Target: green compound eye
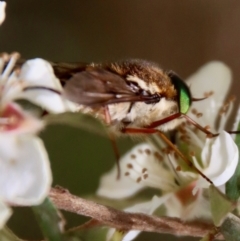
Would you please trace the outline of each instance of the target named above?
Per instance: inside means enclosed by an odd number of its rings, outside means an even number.
[[[179,109],[180,113],[185,114],[187,113],[191,105],[192,100],[190,91],[188,87],[184,82],[184,81],[179,78],[174,72],[169,72],[168,76],[171,78],[172,82],[174,85],[177,91],[177,100],[179,105]]]

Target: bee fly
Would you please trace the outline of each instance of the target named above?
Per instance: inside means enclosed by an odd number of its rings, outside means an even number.
[[[78,104],[81,111],[92,114],[106,123],[109,127],[111,139],[116,153],[117,149],[112,135],[118,135],[123,133],[136,134],[145,134],[158,133],[165,142],[192,168],[203,177],[211,183],[213,183],[185,157],[163,133],[174,129],[185,119],[191,123],[203,132],[212,137],[219,134],[213,134],[186,115],[193,101],[203,100],[205,98],[199,99],[193,98],[188,87],[180,77],[172,71],[164,71],[156,64],[142,60],[127,60],[127,61],[107,63],[105,64],[81,64],[51,63],[54,70],[55,74],[60,80],[64,87],[63,95],[69,100]],[[42,88],[37,86],[29,88]]]
[[[181,116],[185,118],[204,132],[209,135],[214,135],[202,127],[195,122],[186,115],[191,105],[192,101],[203,100],[193,98],[187,85],[181,80],[179,76],[172,71],[164,71],[155,64],[142,60],[130,60],[126,61],[103,64],[75,65],[60,63],[56,64],[52,64],[56,75],[61,81],[64,87],[64,96],[71,101],[79,104],[81,109],[85,112],[91,113],[104,120],[115,134],[128,133],[152,133],[158,130],[165,132],[176,128],[182,121]]]
[[[174,145],[163,133],[164,132],[175,129],[185,118],[203,132],[210,136],[216,136],[186,115],[191,105],[192,101],[204,100],[192,97],[189,88],[179,76],[172,71],[164,71],[156,64],[142,60],[127,60],[127,61],[107,63],[105,64],[89,64],[85,65],[60,63],[52,63],[55,74],[61,81],[64,87],[64,96],[71,101],[79,104],[81,111],[92,114],[106,123],[109,127],[110,135],[117,157],[118,153],[113,136],[124,133],[133,134],[145,134],[158,133],[165,142],[191,167],[211,183],[212,182],[191,163]]]

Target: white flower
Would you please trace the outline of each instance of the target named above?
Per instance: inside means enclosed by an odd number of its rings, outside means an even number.
[[[5,18],[5,14],[6,2],[0,1],[0,25],[1,25]]]
[[[10,55],[3,53],[0,57],[0,174],[0,230],[5,224],[12,212],[10,206],[15,205],[28,206],[40,204],[45,199],[49,192],[52,181],[52,177],[49,159],[43,143],[38,137],[33,135],[44,127],[43,122],[40,118],[36,118],[33,114],[22,109],[15,101],[19,99],[25,99],[38,105],[49,112],[57,113],[69,110],[70,106],[60,95],[50,90],[52,89],[61,92],[62,88],[58,80],[54,75],[53,70],[49,63],[41,59],[36,59],[27,61],[20,67],[15,66],[20,54],[14,53]],[[4,21],[6,2],[0,2],[0,24]],[[36,86],[41,86],[45,88],[33,89],[27,89]]]
[[[10,55],[3,55],[0,59],[0,72],[3,72],[0,76],[1,93],[1,105],[8,103],[17,99],[26,99],[35,104],[40,106],[49,112],[57,113],[74,110],[76,105],[68,101],[59,94],[63,90],[59,80],[55,77],[52,66],[46,61],[38,58],[26,61],[19,70],[14,67],[20,55],[16,53]],[[39,86],[44,88],[34,88]],[[7,63],[7,65],[4,70],[4,68]],[[51,91],[53,90],[57,92]]]
[[[25,93],[24,88],[33,84],[39,83],[42,79],[51,82],[51,72],[43,71],[47,68],[44,61],[32,61],[26,63],[21,70],[13,70],[18,54],[6,55],[4,53],[0,59],[0,173],[0,228],[2,228],[12,212],[9,206],[12,204],[17,205],[27,205],[27,206],[40,204],[47,197],[52,181],[52,177],[49,159],[42,141],[34,135],[38,131],[43,128],[43,124],[42,120],[35,117],[30,113],[25,111],[17,104],[13,102],[19,98],[24,98],[32,101],[27,92]],[[38,104],[44,103],[45,97],[45,93],[40,91],[34,94],[42,95],[41,97],[35,96],[34,102]],[[52,106],[53,100],[48,107]],[[58,104],[62,102],[59,100]],[[48,73],[50,77],[48,79]]]
[[[163,151],[164,143],[156,136],[157,147],[147,143],[139,144],[121,158],[120,163],[122,174],[120,180],[116,180],[117,172],[116,167],[102,177],[97,194],[106,197],[115,199],[128,197],[132,196],[144,188],[150,187],[161,190],[162,196],[147,203],[147,207],[142,203],[132,208],[136,212],[143,212],[151,215],[162,203],[165,207],[167,216],[178,217],[184,220],[189,220],[199,218],[210,219],[211,217],[209,202],[203,188],[207,188],[210,184],[199,175],[194,173],[184,162],[180,172],[179,166],[182,161],[171,152]],[[219,188],[227,182],[232,176],[237,166],[239,153],[238,149],[231,136],[227,132],[223,131],[227,118],[231,111],[232,101],[228,102],[228,110],[223,113],[220,121],[219,128],[215,128],[218,113],[222,106],[228,90],[231,80],[231,73],[228,67],[219,62],[212,62],[203,67],[194,75],[189,79],[190,87],[193,97],[199,98],[205,95],[207,92],[214,91],[214,94],[205,100],[194,103],[188,115],[203,126],[210,126],[212,132],[218,131],[221,133],[215,138],[210,139],[204,134],[191,125],[184,124],[180,127],[178,136],[176,140],[178,147],[189,159],[191,158],[196,167],[200,170]],[[130,231],[127,235],[124,240],[131,240],[140,232],[136,231]],[[199,117],[199,113],[203,113],[202,117]]]
[[[52,179],[51,171],[48,156],[41,139],[30,134],[8,135],[8,133],[0,133],[0,169],[1,173],[0,178],[0,227],[1,229],[7,219],[10,215],[12,210],[7,206],[12,204],[17,205],[22,205],[27,206],[40,204],[48,194],[51,185]]]

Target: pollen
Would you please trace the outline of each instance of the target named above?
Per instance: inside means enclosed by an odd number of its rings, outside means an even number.
[[[142,179],[141,177],[138,177],[136,181],[138,183],[140,183]]]
[[[194,113],[194,115],[197,114],[197,111],[194,107],[191,111],[193,115]]]
[[[136,155],[132,154],[131,153],[131,157],[130,155],[131,159],[136,159]]]
[[[152,154],[151,153],[150,149],[145,149],[145,153],[148,155]]]
[[[128,169],[132,169],[133,167],[134,166],[130,163],[128,163],[127,166]]]
[[[143,168],[142,170],[142,174],[143,173],[147,172],[147,168]]]
[[[145,179],[149,178],[148,177],[148,174],[144,174],[143,177]]]
[[[163,156],[158,152],[154,152],[155,159],[156,157],[158,160],[159,161],[163,161]]]

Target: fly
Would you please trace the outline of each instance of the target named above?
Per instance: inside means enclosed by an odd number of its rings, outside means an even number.
[[[205,98],[197,99],[192,97],[189,87],[185,83],[177,74],[172,71],[166,71],[160,68],[157,64],[142,60],[126,60],[128,61],[93,64],[85,64],[51,63],[54,70],[55,74],[60,80],[64,88],[63,95],[69,100],[78,104],[81,110],[96,116],[106,123],[109,127],[109,135],[116,153],[118,152],[113,138],[124,133],[131,134],[147,134],[158,133],[163,140],[194,170],[212,184],[212,181],[193,165],[174,145],[163,133],[174,129],[180,125],[185,119],[195,126],[210,137],[218,136],[200,125],[188,116],[187,113],[193,101],[203,100]],[[29,88],[42,88],[40,86]]]

